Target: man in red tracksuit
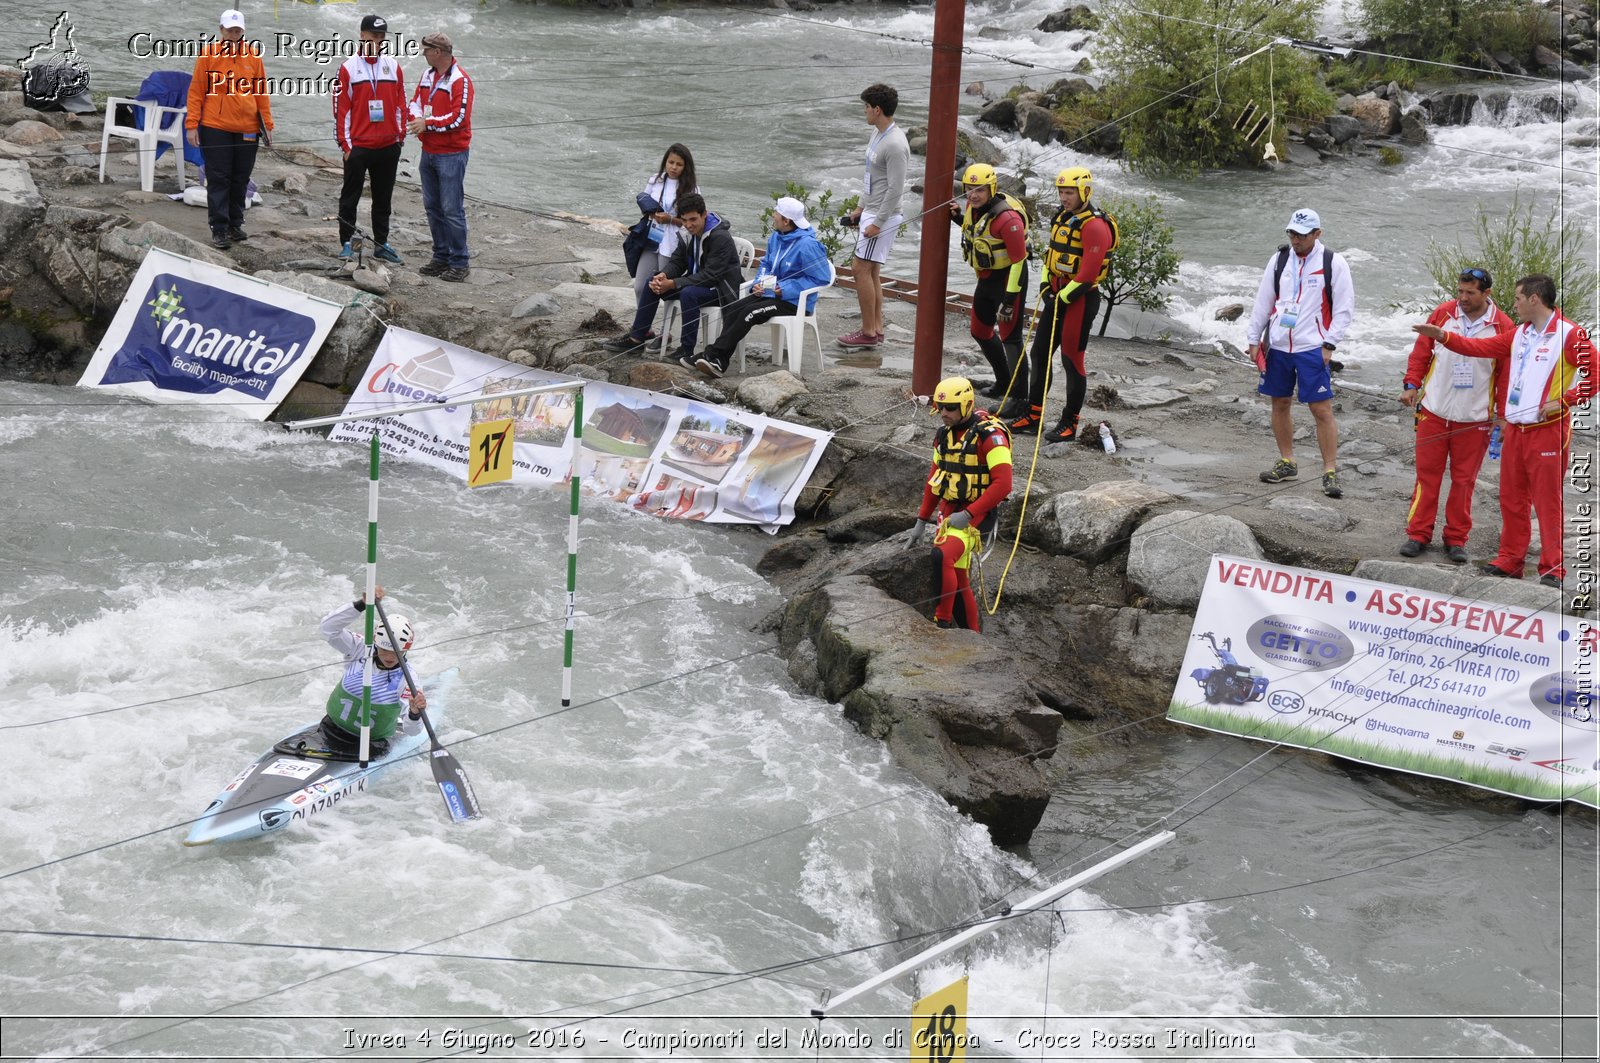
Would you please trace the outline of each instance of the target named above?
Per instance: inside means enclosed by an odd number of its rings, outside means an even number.
[[[981,616],[970,582],[970,566],[982,549],[982,536],[997,518],[996,509],[1010,494],[1012,486],[1012,461],[1009,437],[1001,421],[975,407],[976,393],[966,378],[952,377],[938,383],[931,405],[944,424],[936,434],[933,464],[924,487],[916,523],[899,538],[906,546],[917,547],[929,531],[936,508],[940,517],[930,555],[940,585],[934,613],[935,624],[943,629],[959,625],[972,631],[981,631]]]
[[[452,39],[442,31],[428,34],[422,39],[423,57],[429,66],[418,82],[410,108],[411,120],[407,130],[419,137],[422,147],[419,175],[433,245],[431,260],[417,271],[421,274],[456,283],[466,282],[469,275],[468,229],[464,207],[464,177],[470,153],[474,88],[472,80],[455,60]]]
[[[336,139],[344,158],[344,178],[339,203],[340,258],[350,258],[362,188],[371,174],[373,257],[396,264],[403,260],[388,244],[392,197],[407,126],[407,98],[400,64],[384,52],[388,28],[385,19],[369,14],[360,23],[360,51],[341,65],[332,96]]]
[[[1569,410],[1586,402],[1596,392],[1597,354],[1585,330],[1562,316],[1556,308],[1556,287],[1550,276],[1535,274],[1518,280],[1514,309],[1521,324],[1513,331],[1482,339],[1468,339],[1433,324],[1414,325],[1412,330],[1443,343],[1449,350],[1475,357],[1505,360],[1505,389],[1496,399],[1505,428],[1502,458],[1501,491],[1502,534],[1497,558],[1481,567],[1485,575],[1522,579],[1531,536],[1530,506],[1538,517],[1541,541],[1538,569],[1541,583],[1558,589],[1565,574],[1563,559],[1564,516],[1562,487],[1569,465],[1571,426]]]
[[[1442,538],[1447,557],[1458,564],[1469,561],[1466,545],[1472,525],[1471,507],[1476,478],[1489,443],[1494,396],[1504,390],[1505,363],[1458,355],[1425,336],[1418,336],[1408,360],[1400,402],[1417,410],[1415,450],[1416,480],[1408,517],[1407,538],[1398,551],[1404,557],[1417,557],[1432,540],[1442,481],[1448,463],[1451,479]],[[1483,338],[1512,330],[1513,322],[1488,298],[1493,279],[1486,270],[1474,267],[1459,274],[1456,299],[1439,303],[1427,323],[1467,338]]]

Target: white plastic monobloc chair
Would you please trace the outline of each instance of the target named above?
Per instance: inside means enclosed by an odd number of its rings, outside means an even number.
[[[176,169],[179,192],[185,188],[184,153],[186,108],[161,106],[150,100],[109,97],[106,102],[100,157],[99,180],[104,183],[107,157],[110,139],[114,136],[135,141],[141,188],[145,192],[153,191],[158,146],[164,142],[171,147]],[[145,112],[144,128],[139,128],[131,117],[125,125],[120,119],[124,107],[131,116],[137,109]]]
[[[704,343],[710,343],[721,330],[721,306],[702,306],[700,312],[701,336]],[[681,318],[682,310],[678,300],[663,300],[665,308],[664,324],[661,333],[660,356],[664,358],[669,348],[674,322]],[[740,237],[734,237],[741,275],[755,264],[755,247],[751,241]]]
[[[783,360],[787,350],[787,367],[795,376],[803,376],[804,346],[807,326],[817,341],[819,369],[826,368],[816,312],[805,314],[807,299],[814,294],[819,295],[818,304],[820,308],[820,293],[833,286],[838,273],[830,261],[830,276],[827,284],[805,289],[797,295],[795,313],[774,317],[769,321],[772,332],[772,356],[775,364]],[[742,341],[737,349],[740,371],[744,371],[745,358],[744,345]],[[748,294],[750,283],[741,288],[741,295]]]

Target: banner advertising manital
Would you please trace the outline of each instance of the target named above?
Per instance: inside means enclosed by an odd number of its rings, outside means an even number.
[[[652,515],[710,522],[757,524],[772,529],[793,519],[793,505],[833,435],[737,409],[529,368],[405,329],[390,327],[344,411],[346,415],[568,380],[583,387],[585,418],[579,462],[582,489]],[[384,454],[422,462],[464,479],[471,477],[471,429],[475,423],[508,419],[513,423],[511,483],[565,483],[570,464],[574,394],[565,391],[469,404],[333,427],[330,439],[366,442],[377,425]]]
[[[109,328],[78,384],[85,387],[111,388],[157,402],[220,405],[250,419],[265,420],[299,379],[344,310],[339,304],[153,247],[141,264]]]
[[[1315,750],[1366,763],[1541,801],[1571,800],[1600,808],[1600,718],[1594,709],[1595,628],[1588,619],[1220,555],[1212,559],[1167,718],[1205,729]]]

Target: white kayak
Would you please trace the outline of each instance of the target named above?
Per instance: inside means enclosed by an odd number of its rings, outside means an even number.
[[[214,842],[245,840],[272,834],[332,808],[366,789],[378,775],[403,762],[422,771],[430,739],[424,730],[410,736],[398,730],[390,737],[386,751],[362,768],[357,761],[328,746],[319,721],[281,740],[226,785],[192,826],[183,844],[196,847]],[[445,709],[446,695],[459,670],[452,669],[423,681],[421,686],[428,694],[428,718],[436,724]]]

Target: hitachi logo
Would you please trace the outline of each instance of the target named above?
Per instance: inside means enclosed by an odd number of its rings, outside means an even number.
[[[271,375],[293,362],[299,353],[300,345],[297,341],[287,349],[266,346],[266,338],[252,328],[246,337],[227,332],[175,315],[167,323],[161,334],[161,343],[190,356],[204,358],[248,373]]]

